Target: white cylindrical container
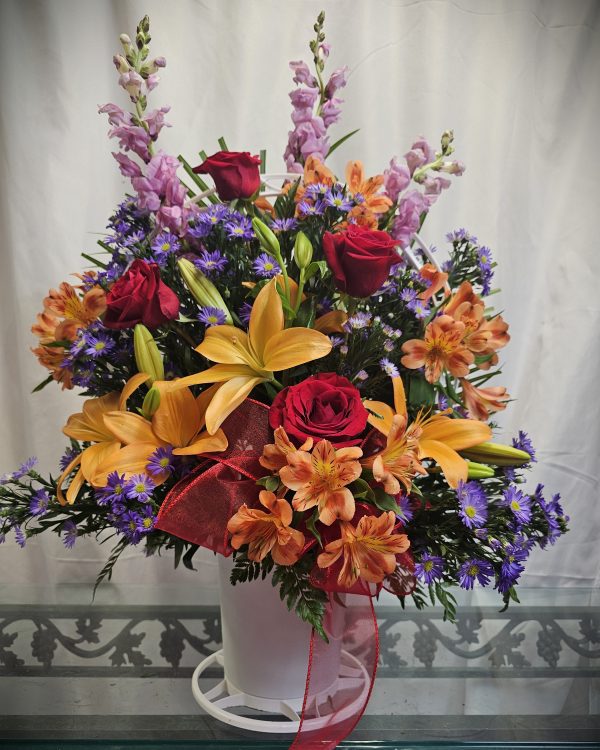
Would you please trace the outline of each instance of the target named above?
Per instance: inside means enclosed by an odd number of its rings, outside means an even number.
[[[232,586],[229,581],[233,563],[232,558],[219,557],[219,571],[223,651],[225,680],[232,689],[257,697],[284,701],[302,699],[305,691],[311,631],[311,627],[300,619],[295,612],[290,612],[280,599],[278,589],[272,586],[270,578],[242,583]],[[340,642],[331,639],[326,658],[331,660],[331,669],[318,671],[331,676],[331,681],[322,685],[311,685],[311,692],[325,690],[335,682],[339,674]]]

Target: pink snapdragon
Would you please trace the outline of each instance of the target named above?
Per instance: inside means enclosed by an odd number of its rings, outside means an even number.
[[[407,188],[411,180],[411,174],[408,167],[397,162],[394,156],[390,162],[389,168],[384,171],[384,186],[386,195],[394,202],[398,201],[399,194]]]
[[[428,211],[429,204],[425,196],[419,191],[415,189],[410,191],[400,200],[396,217],[394,220],[390,233],[398,242],[401,247],[405,248],[409,246],[415,233],[419,229],[421,221],[421,214]]]

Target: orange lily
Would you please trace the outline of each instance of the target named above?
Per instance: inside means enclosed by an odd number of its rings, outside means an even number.
[[[213,397],[206,411],[206,425],[209,433],[214,434],[228,415],[232,413],[245,399],[257,384],[274,380],[274,372],[289,369],[327,355],[331,351],[332,345],[328,337],[316,330],[300,327],[285,329],[282,303],[273,279],[261,289],[254,302],[250,317],[248,333],[229,325],[213,326],[207,329],[204,340],[195,350],[217,364],[205,371],[179,379],[170,384],[174,389],[205,383],[222,383]]]
[[[104,418],[108,413],[123,409],[127,399],[132,392],[149,378],[144,374],[136,374],[126,383],[121,394],[114,392],[101,397],[86,400],[83,405],[82,412],[71,415],[63,429],[64,434],[79,441],[92,443],[70,462],[57,481],[57,499],[61,505],[74,503],[85,480],[92,484],[99,465],[105,461],[111,461],[120,449],[119,441],[105,424]],[[62,484],[73,469],[80,466],[68,489],[65,497],[62,491]]]
[[[114,438],[125,446],[98,466],[92,482],[96,486],[102,486],[106,484],[108,474],[116,470],[128,477],[134,474],[145,472],[149,457],[160,447],[173,446],[173,455],[194,455],[225,450],[228,444],[225,434],[219,428],[212,436],[204,430],[206,409],[216,389],[209,388],[195,398],[189,388],[172,390],[172,381],[155,381],[153,385],[160,393],[160,404],[149,421],[140,415],[124,411],[112,411],[104,416],[104,423]],[[152,476],[155,483],[160,484],[167,478],[168,473]]]
[[[228,522],[227,529],[232,535],[231,543],[234,549],[239,549],[243,544],[248,544],[248,558],[259,563],[270,552],[275,563],[281,565],[292,565],[300,558],[304,544],[305,538],[301,531],[291,528],[293,512],[289,503],[284,499],[279,499],[271,492],[264,490],[259,493],[259,501],[269,512],[265,512],[258,509],[249,509],[245,503]]]
[[[486,421],[490,413],[506,409],[506,402],[510,400],[510,396],[504,387],[498,387],[478,388],[465,379],[461,379],[462,393],[468,413],[471,418]]]
[[[388,404],[375,401],[365,401],[364,406],[373,413],[368,422],[388,437],[388,444],[381,452],[362,461],[363,465],[375,467],[375,460],[380,457],[382,481],[389,480],[387,475],[390,474],[403,482],[407,474],[406,462],[400,462],[400,472],[395,472],[399,458],[405,455],[412,459],[415,452],[418,461],[427,458],[433,459],[440,467],[449,485],[455,488],[460,480],[466,481],[468,472],[468,464],[457,452],[490,440],[492,433],[489,426],[473,419],[452,419],[443,412],[426,418],[421,411],[416,420],[402,431],[401,424],[406,425],[407,415],[405,394],[401,378],[392,378],[394,391],[394,400],[396,415]],[[412,468],[418,470],[419,464],[413,464]],[[398,417],[402,418],[397,422],[393,421]]]
[[[355,512],[355,502],[352,493],[346,486],[359,477],[362,470],[358,460],[362,455],[362,450],[357,447],[335,449],[329,441],[321,440],[313,449],[312,454],[303,450],[288,452],[286,456],[288,466],[281,468],[279,473],[282,483],[288,488],[296,491],[292,501],[294,509],[302,511],[318,506],[319,520],[326,525],[331,525],[336,519],[351,520]]]
[[[365,515],[361,517],[356,527],[348,522],[341,522],[341,538],[326,545],[325,551],[318,556],[317,565],[321,568],[331,567],[343,554],[343,563],[338,578],[338,583],[349,590],[359,578],[371,583],[379,583],[396,569],[396,555],[405,552],[410,546],[407,534],[392,534],[397,519],[392,511],[382,513],[379,517]]]
[[[401,364],[410,369],[416,369],[424,366],[426,380],[431,383],[437,382],[443,370],[447,369],[451,374],[457,377],[463,377],[468,374],[470,365],[474,362],[474,354],[466,348],[462,341],[465,335],[465,326],[463,322],[457,321],[448,315],[442,315],[430,322],[425,329],[424,340],[414,339],[405,342],[402,346],[402,351],[406,354],[401,359]]]

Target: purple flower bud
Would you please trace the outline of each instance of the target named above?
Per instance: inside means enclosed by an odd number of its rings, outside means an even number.
[[[317,81],[311,74],[307,64],[302,61],[290,61],[289,66],[294,72],[293,81],[298,84],[305,84],[311,87],[317,86]]]
[[[407,162],[411,177],[416,172],[414,171],[425,164],[435,161],[435,152],[424,138],[420,137],[417,141],[414,142],[411,148],[404,156]]]

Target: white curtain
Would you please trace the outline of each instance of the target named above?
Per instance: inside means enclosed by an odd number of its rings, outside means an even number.
[[[153,105],[169,104],[172,127],[161,134],[161,147],[195,162],[200,148],[212,153],[221,134],[234,150],[268,149],[268,171],[281,171],[291,112],[287,94],[293,87],[287,61],[310,57],[307,47],[318,11],[325,8],[327,39],[333,46],[329,69],[345,64],[351,69],[338,136],[359,126],[361,130],[332,157],[332,166],[341,175],[347,159],[362,159],[369,174],[381,173],[393,155],[401,156],[421,133],[435,144],[446,127],[455,129],[456,155],[468,168],[432,210],[422,234],[445,254],[445,231],[464,226],[492,248],[502,293],[493,299],[511,325],[511,343],[503,352],[503,383],[516,400],[502,416],[504,443],[521,427],[530,433],[539,454],[532,481],[544,481],[549,492],[561,491],[573,530],[552,551],[533,555],[524,582],[529,585],[598,585],[600,574],[598,490],[600,441],[597,383],[600,358],[598,284],[600,265],[597,236],[599,155],[600,5],[593,0],[423,0],[279,0],[144,0],[2,0],[0,7],[0,246],[1,258],[0,473],[10,470],[29,455],[37,454],[43,471],[54,471],[64,446],[60,428],[81,403],[76,394],[52,386],[32,396],[31,389],[46,376],[29,351],[34,342],[29,330],[47,290],[81,269],[80,251],[92,251],[110,213],[128,187],[112,159],[105,118],[97,115],[97,106],[112,101],[126,106],[111,59],[123,30],[133,35],[136,23],[146,12],[151,16],[153,53],[168,58],[160,86],[151,94]],[[20,551],[11,539],[0,547],[0,578],[6,583],[92,581],[109,551],[83,539],[68,553],[56,539],[37,539]],[[192,573],[171,571],[171,559],[147,559],[136,550],[123,557],[114,577],[117,582],[197,582]],[[214,563],[207,558],[206,580]]]

